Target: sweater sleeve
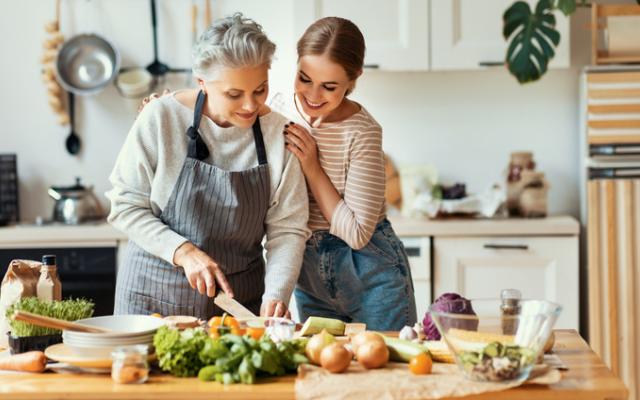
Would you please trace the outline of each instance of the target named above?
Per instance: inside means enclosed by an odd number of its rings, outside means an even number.
[[[265,223],[266,227],[266,242],[265,246],[267,257],[265,280],[265,292],[262,300],[281,300],[287,305],[299,275],[305,248],[305,243],[310,234],[307,224],[308,218],[308,198],[305,180],[298,160],[287,151],[285,155],[286,159],[280,183],[272,196]]]
[[[373,125],[356,133],[349,152],[349,167],[346,176],[344,197],[339,202],[332,216],[330,233],[341,238],[353,249],[361,249],[368,244],[374,231],[384,204],[385,181],[383,152],[382,147],[382,132],[379,125]]]
[[[113,188],[106,193],[111,203],[111,209],[108,220],[113,226],[127,234],[129,238],[145,250],[173,264],[173,256],[176,249],[188,240],[169,228],[154,212],[150,198],[152,183],[156,176],[160,141],[159,138],[162,127],[160,116],[162,111],[160,101],[155,101],[146,106],[134,123],[117,158],[114,168],[109,179]]]

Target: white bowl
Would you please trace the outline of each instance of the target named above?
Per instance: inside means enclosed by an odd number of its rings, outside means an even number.
[[[64,343],[70,350],[72,354],[83,357],[88,358],[111,358],[111,353],[116,349],[125,346],[144,345],[153,346],[152,340],[147,342],[127,343],[120,344],[108,346],[89,346],[71,345],[67,343]]]
[[[143,343],[152,343],[154,335],[147,335],[138,337],[124,338],[106,338],[86,339],[69,337],[63,334],[63,343],[71,345],[86,346],[101,346],[124,345]]]
[[[110,316],[103,316],[79,320],[75,322],[86,325],[108,329],[114,331],[109,333],[92,333],[69,331],[62,332],[69,337],[78,338],[115,338],[132,337],[149,334],[153,334],[157,329],[167,324],[162,319],[145,315],[114,315]]]

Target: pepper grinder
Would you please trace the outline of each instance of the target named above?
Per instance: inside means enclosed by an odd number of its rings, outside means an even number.
[[[520,313],[520,301],[522,297],[521,292],[516,289],[503,289],[501,292],[501,305],[500,307],[502,316],[503,316],[501,325],[503,334],[508,335],[515,335],[518,327],[518,318],[516,318]]]

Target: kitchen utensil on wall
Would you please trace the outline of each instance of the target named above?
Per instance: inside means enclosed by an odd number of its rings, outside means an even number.
[[[195,1],[196,0],[192,0],[191,9],[191,47],[193,48],[197,40],[197,25],[198,7]],[[191,86],[193,82],[193,75],[192,70],[186,74],[185,83],[187,86]]]
[[[80,34],[66,41],[60,49],[56,62],[56,70],[59,82],[64,89],[79,95],[87,95],[94,94],[104,89],[117,75],[120,65],[120,55],[114,46],[107,40],[95,34]]]
[[[152,63],[147,66],[147,70],[156,77],[165,75],[169,70],[169,66],[159,61],[158,56],[157,26],[157,19],[156,4],[155,0],[151,0],[151,12],[153,40],[154,60]]]
[[[94,194],[92,186],[86,187],[81,184],[80,178],[76,178],[76,184],[69,187],[59,187],[53,186],[48,189],[48,193],[55,201],[53,216],[53,220],[67,224],[77,224],[89,220],[103,218],[104,214],[102,207]]]
[[[154,77],[144,68],[137,67],[129,69],[122,69],[115,81],[115,85],[120,95],[125,98],[132,111],[137,111],[144,97],[148,95],[154,85]]]
[[[157,86],[163,79],[166,74],[176,72],[180,73],[189,72],[190,68],[175,69],[177,68],[171,68],[166,64],[159,61],[158,52],[157,23],[157,17],[156,0],[150,0],[151,16],[153,39],[154,58],[153,62],[146,67],[147,71],[153,75],[154,79],[154,83],[152,89],[157,87]]]
[[[68,152],[73,155],[77,154],[80,150],[81,143],[79,138],[75,131],[75,102],[74,93],[70,91],[68,93],[68,110],[70,121],[70,132],[65,141],[65,146]]]
[[[0,227],[11,223],[15,223],[19,221],[19,212],[17,166],[17,156],[14,154],[0,154]]]

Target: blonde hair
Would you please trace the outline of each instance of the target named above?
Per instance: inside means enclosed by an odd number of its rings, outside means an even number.
[[[362,71],[366,47],[363,35],[359,28],[350,20],[338,17],[326,17],[318,20],[308,27],[297,43],[297,50],[298,58],[308,55],[320,55],[327,54],[332,61],[340,65],[345,71],[349,79],[356,80]],[[349,94],[351,90],[346,93]]]

